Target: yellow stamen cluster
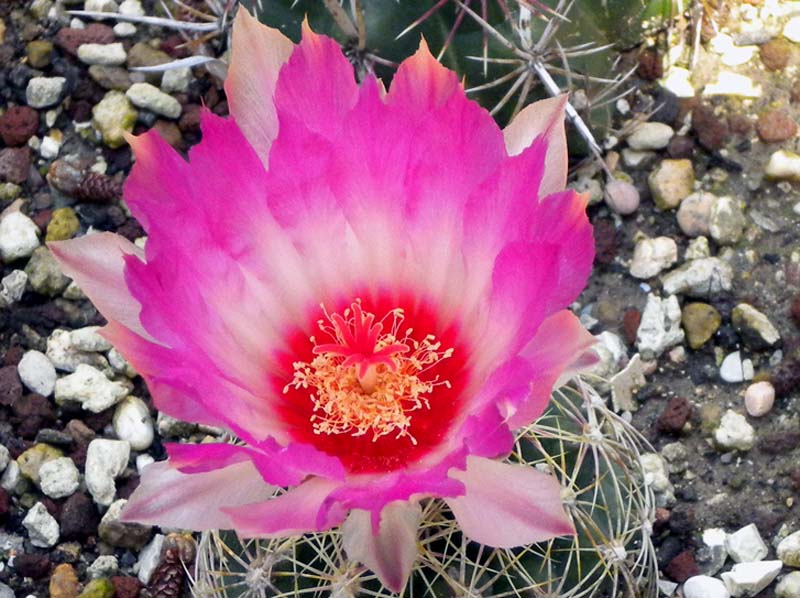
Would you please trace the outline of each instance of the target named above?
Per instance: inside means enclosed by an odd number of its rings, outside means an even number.
[[[411,338],[412,329],[408,328],[400,339],[399,327],[403,320],[403,310],[396,309],[388,313],[395,318],[390,332],[378,336],[373,349],[374,354],[387,347],[403,346],[406,350],[393,352],[388,359],[368,365],[366,376],[358,375],[360,361],[370,362],[370,355],[366,355],[358,362],[343,364],[346,358],[340,351],[319,351],[311,362],[294,362],[294,378],[283,390],[288,393],[289,388],[313,390],[309,397],[314,405],[314,414],[311,418],[315,434],[348,434],[361,436],[371,432],[373,442],[382,436],[395,433],[397,438],[408,437],[413,444],[417,442],[409,432],[412,412],[429,407],[429,396],[435,387],[441,385],[449,387],[449,381],[440,381],[437,376],[427,380],[419,377],[440,361],[452,356],[453,349],[441,350],[441,345],[432,334],[419,341]],[[339,347],[344,345],[347,334],[330,318],[319,321],[320,329],[334,339]],[[350,329],[355,328],[352,318],[346,321]],[[311,337],[311,342],[318,347],[315,337]],[[349,316],[350,310],[345,310],[345,316]],[[339,318],[339,323],[346,320]]]

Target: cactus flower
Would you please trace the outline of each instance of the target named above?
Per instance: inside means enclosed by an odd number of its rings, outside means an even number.
[[[169,460],[148,466],[123,515],[129,520],[196,530],[226,527],[246,537],[279,537],[340,527],[348,557],[366,564],[388,588],[401,591],[416,559],[421,500],[443,498],[468,538],[491,546],[512,547],[574,532],[554,476],[502,460],[512,452],[515,431],[541,415],[558,380],[584,364],[592,338],[566,308],[576,298],[589,276],[594,246],[583,197],[566,189],[565,99],[555,98],[528,106],[503,131],[479,105],[468,100],[457,76],[437,63],[424,44],[398,68],[388,91],[371,75],[359,85],[337,43],[304,27],[298,46],[241,10],[234,24],[232,61],[226,87],[232,118],[202,114],[202,139],[185,160],[153,132],[129,139],[137,160],[124,188],[126,203],[149,234],[144,250],[114,234],[102,233],[50,244],[55,255],[108,321],[102,332],[146,380],[157,408],[172,417],[227,429],[240,443],[167,444]]]

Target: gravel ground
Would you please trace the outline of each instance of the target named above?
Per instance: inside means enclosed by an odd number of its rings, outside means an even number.
[[[675,68],[663,79],[658,52],[640,48],[622,57],[638,67],[633,93],[615,106],[616,133],[604,141],[615,177],[636,186],[603,199],[602,176],[592,164],[574,171],[574,184],[594,195],[590,209],[598,249],[595,273],[575,308],[601,342],[597,375],[611,379],[609,398],[651,442],[664,468],[650,477],[660,505],[654,529],[665,594],[691,597],[726,596],[722,578],[735,595],[800,597],[800,533],[796,500],[800,487],[800,208],[797,120],[800,113],[800,2],[751,1],[710,12],[690,72]],[[185,537],[115,521],[115,514],[138,483],[138,469],[164,456],[162,439],[200,439],[214,432],[158,415],[140,378],[95,331],[104,321],[75,285],[61,274],[43,242],[74,237],[91,230],[113,230],[135,242],[145,234],[120,201],[120,189],[132,161],[121,131],[140,133],[154,126],[180,152],[197,142],[200,104],[223,116],[228,111],[220,81],[200,68],[146,76],[129,68],[162,63],[186,55],[179,37],[152,28],[72,23],[47,0],[11,1],[0,4],[0,245],[0,566],[0,596],[137,596],[143,586],[154,596],[178,596],[184,579],[177,555],[191,553]],[[151,3],[125,0],[117,9],[132,14],[153,9]],[[87,10],[114,4],[113,0],[86,0]]]

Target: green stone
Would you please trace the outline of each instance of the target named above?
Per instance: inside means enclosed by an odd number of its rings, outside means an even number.
[[[64,456],[60,450],[50,445],[43,443],[39,443],[20,454],[17,461],[21,473],[38,485],[39,481],[39,470],[42,465],[47,462]]]
[[[98,578],[90,581],[78,597],[79,598],[113,598],[115,594],[115,588],[112,582],[106,578]]]
[[[28,263],[25,268],[25,271],[28,276],[28,281],[33,290],[40,294],[52,297],[57,296],[68,286],[70,279],[63,274],[58,263],[50,251],[46,246],[39,246],[33,253]]]
[[[19,197],[22,189],[19,185],[9,182],[0,183],[0,201],[6,202],[11,201]]]
[[[80,228],[80,224],[77,216],[74,210],[69,207],[65,207],[54,210],[50,221],[47,227],[45,241],[58,241],[73,238]]]
[[[700,348],[714,335],[721,325],[721,316],[717,310],[712,306],[705,303],[689,303],[683,308],[681,322],[685,332],[690,347],[695,350]]]
[[[26,47],[26,52],[29,65],[38,69],[43,68],[50,64],[53,51],[53,45],[51,42],[43,40],[36,40],[28,43]]]
[[[99,103],[94,106],[92,110],[93,117],[92,124],[101,135],[105,144],[111,148],[118,148],[125,144],[124,134],[132,131],[137,119],[138,113],[123,92],[112,90],[107,93]]]

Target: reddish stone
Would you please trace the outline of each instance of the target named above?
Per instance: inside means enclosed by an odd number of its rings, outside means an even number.
[[[726,144],[730,137],[730,131],[728,125],[715,114],[713,108],[707,105],[697,105],[692,112],[692,127],[700,144],[705,148],[712,151],[720,149]]]
[[[667,147],[667,152],[670,158],[677,159],[691,159],[693,154],[694,146],[693,140],[689,137],[682,135],[675,135],[670,140]]]
[[[626,341],[629,345],[634,345],[636,340],[638,330],[641,319],[641,313],[636,308],[632,308],[625,311],[623,318],[623,330]]]
[[[797,125],[792,117],[784,110],[777,109],[768,111],[760,115],[756,126],[757,132],[761,140],[767,143],[775,143],[785,141],[795,136],[797,132]]]
[[[790,315],[795,325],[800,329],[800,294],[797,294],[792,302],[790,309]]]
[[[181,131],[185,133],[194,132],[199,129],[200,119],[202,111],[202,107],[197,104],[187,104],[184,108],[178,124]]]
[[[787,40],[782,38],[778,38],[769,41],[761,46],[759,51],[762,62],[767,69],[774,71],[783,70],[788,64],[791,57],[792,49],[792,44]]]
[[[642,51],[639,56],[639,64],[637,70],[639,77],[645,80],[651,81],[659,79],[663,76],[663,65],[661,56],[658,51],[652,48],[649,48]]]
[[[700,570],[697,564],[693,553],[689,550],[685,550],[673,558],[668,564],[665,569],[667,576],[676,582],[681,583],[685,582],[689,578],[700,574]]]
[[[0,405],[10,406],[22,396],[23,391],[21,382],[18,375],[16,366],[11,365],[0,368]]]
[[[77,56],[77,50],[80,45],[87,43],[109,44],[115,41],[116,37],[111,27],[98,23],[91,23],[83,29],[67,28],[63,28],[59,30],[55,37],[55,45],[67,53],[73,56]]]
[[[32,158],[30,148],[26,147],[18,148],[7,148],[0,150],[0,181],[6,181],[18,184],[22,184],[27,180]]]
[[[115,590],[115,598],[138,598],[142,589],[142,585],[137,578],[129,576],[114,576],[110,578]]]
[[[611,264],[619,251],[619,243],[617,230],[611,222],[607,220],[598,220],[594,225],[595,251],[595,262],[599,264]]]
[[[4,523],[7,519],[10,511],[10,504],[11,504],[9,492],[0,486],[0,523]]]
[[[13,566],[17,573],[24,577],[29,577],[35,579],[40,579],[48,575],[52,566],[51,562],[46,556],[35,554],[18,554],[14,559]]]
[[[692,412],[692,404],[684,397],[672,397],[668,402],[665,408],[659,417],[656,423],[657,430],[662,433],[673,434],[679,434],[690,417]]]
[[[736,135],[743,137],[749,136],[753,127],[751,120],[748,116],[741,114],[732,114],[728,116],[728,122],[731,132]]]
[[[42,232],[45,232],[48,225],[52,217],[52,210],[42,210],[34,215],[32,219]]]
[[[39,125],[39,115],[37,111],[27,106],[11,106],[0,118],[0,135],[7,146],[20,146],[26,144],[29,139],[36,133]]]
[[[6,352],[3,359],[3,364],[6,366],[16,366],[21,360],[25,352],[25,348],[18,344],[13,344]]]

